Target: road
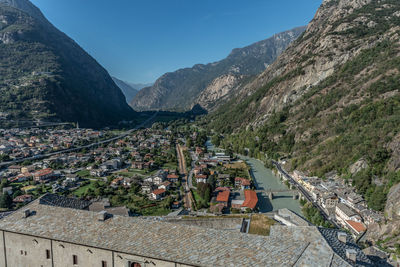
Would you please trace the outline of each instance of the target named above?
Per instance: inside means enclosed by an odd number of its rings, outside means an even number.
[[[312,203],[314,207],[318,209],[324,218],[326,220],[332,223],[335,227],[340,228],[341,228],[335,221],[331,220],[324,210],[315,202],[314,201],[307,191],[306,189],[305,189],[286,172],[278,162],[274,161],[271,162],[277,167],[278,171],[282,173],[290,182],[291,183],[296,187],[307,200],[308,201]]]
[[[28,160],[28,161],[33,160],[39,160],[60,154],[69,153],[82,150],[83,149],[89,149],[103,144],[107,144],[114,141],[124,138],[140,128],[143,127],[151,121],[157,116],[158,112],[154,114],[148,119],[141,124],[129,130],[118,136],[105,140],[87,145],[69,149],[60,150],[55,152],[47,153],[42,155],[38,155],[30,157],[22,158],[11,161],[5,162],[0,163],[0,169],[7,166],[20,163],[25,161]]]
[[[176,147],[178,158],[180,174],[183,175],[182,179],[185,180],[185,194],[184,198],[185,208],[190,210],[191,212],[193,209],[193,205],[195,205],[195,204],[189,184],[188,179],[189,181],[188,176],[185,159],[183,154],[182,147],[178,144],[177,143]],[[191,172],[193,171],[192,169]]]
[[[195,163],[198,159],[196,155],[192,152],[194,151],[190,151],[191,159],[192,157],[191,169],[188,176],[188,184],[189,188],[191,188],[196,189],[196,188],[193,184],[193,177],[195,165]]]

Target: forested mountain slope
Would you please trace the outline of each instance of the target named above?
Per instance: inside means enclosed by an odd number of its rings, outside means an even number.
[[[291,169],[301,169],[312,175],[324,177],[330,172],[334,172],[353,183],[364,196],[371,207],[378,210],[383,210],[385,206],[386,196],[392,186],[400,181],[400,94],[400,2],[393,0],[372,1],[368,0],[325,0],[302,36],[297,40],[264,72],[245,86],[240,95],[223,106],[203,120],[204,124],[220,133],[224,134],[223,145],[243,154],[248,149],[253,156],[264,157],[264,153],[271,158],[290,157]],[[351,173],[349,167],[360,160],[366,162],[367,168]]]
[[[0,112],[10,120],[37,119],[59,121],[79,122],[81,126],[99,127],[111,124],[115,124],[122,120],[133,120],[136,114],[127,104],[121,91],[112,80],[106,70],[102,67],[70,38],[58,30],[47,21],[38,9],[27,0],[0,0]]]

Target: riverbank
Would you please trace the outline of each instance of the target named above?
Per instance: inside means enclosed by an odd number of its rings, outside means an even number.
[[[287,186],[269,169],[264,166],[263,162],[257,159],[244,156],[238,155],[238,157],[247,163],[251,167],[250,173],[252,177],[257,190],[264,190],[279,191],[288,190]],[[302,215],[301,207],[299,201],[300,200],[293,199],[293,193],[285,192],[274,193],[274,197],[271,201],[268,197],[266,193],[257,193],[258,198],[259,202],[258,206],[260,211],[264,213],[273,211],[284,208],[287,208],[297,213],[298,214]],[[210,151],[215,151],[216,149],[213,145],[209,139],[206,143],[207,149]]]

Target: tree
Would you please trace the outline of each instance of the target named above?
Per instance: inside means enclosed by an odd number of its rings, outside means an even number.
[[[0,196],[0,208],[4,208],[8,209],[10,208],[12,204],[12,200],[10,195],[7,193],[5,193]]]

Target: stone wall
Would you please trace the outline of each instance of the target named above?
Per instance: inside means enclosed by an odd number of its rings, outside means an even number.
[[[121,253],[108,250],[81,245],[35,237],[21,234],[0,231],[0,267],[91,267],[101,267],[104,260],[107,267],[129,267],[129,262],[135,262],[141,264],[142,267],[148,266],[167,267],[188,267],[189,265],[181,264]],[[73,265],[73,255],[77,256],[77,264]],[[6,256],[4,253],[6,250]]]

